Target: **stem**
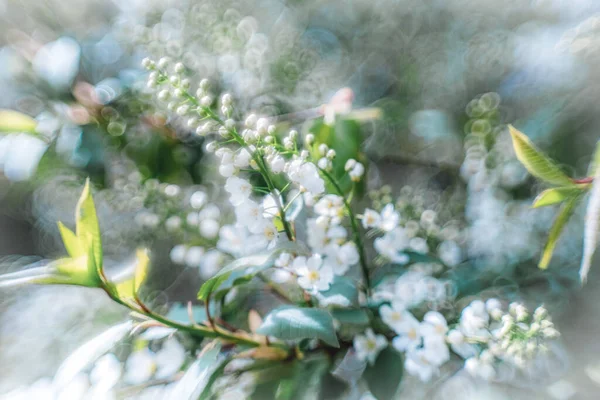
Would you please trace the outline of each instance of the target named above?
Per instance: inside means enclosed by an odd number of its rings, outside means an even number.
[[[249,147],[244,140],[235,129],[228,128],[229,133],[232,135],[234,140],[250,154],[251,154],[258,167],[261,174],[265,180],[269,189],[273,194],[274,200],[278,208],[286,235],[290,241],[294,241],[295,239],[290,226],[285,217],[285,213],[279,197],[275,195],[276,188],[272,181],[267,167],[258,151],[251,151]],[[209,108],[201,106],[195,97],[194,97],[186,91],[185,93],[187,100],[199,108],[209,117],[222,126],[225,126],[224,121]]]
[[[371,284],[370,283],[369,271],[365,255],[364,246],[359,231],[357,220],[345,196],[343,191],[331,174],[325,170],[319,168],[321,172],[334,187],[337,192],[343,199],[344,205],[348,213],[353,233],[354,241],[357,246],[359,254],[360,262],[363,278],[365,282],[367,296],[370,295]]]

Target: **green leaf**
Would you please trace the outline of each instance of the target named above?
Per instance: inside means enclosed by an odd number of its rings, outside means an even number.
[[[514,149],[518,159],[526,168],[530,174],[548,183],[558,186],[574,186],[573,182],[557,165],[538,149],[533,144],[526,135],[516,129],[510,124],[509,129],[512,139]]]
[[[28,133],[36,133],[37,121],[30,117],[26,115],[12,110],[0,109],[0,132],[11,133],[19,133],[23,132]]]
[[[393,399],[398,389],[402,379],[404,371],[404,361],[402,355],[389,346],[378,355],[374,366],[368,365],[364,372],[363,376],[367,384],[369,389],[375,398],[379,400],[388,400]]]
[[[86,254],[85,248],[73,231],[67,228],[62,222],[58,222],[58,226],[65,248],[67,252],[71,257],[76,258],[82,256]]]
[[[52,264],[57,270],[61,274],[68,278],[73,284],[91,287],[100,287],[101,281],[97,275],[95,269],[92,256],[84,255],[76,258],[65,258],[54,261]],[[56,282],[47,282],[51,284]]]
[[[332,309],[331,312],[333,318],[343,324],[358,325],[369,325],[370,320],[367,311],[363,309]]]
[[[579,195],[571,198],[563,205],[550,230],[548,238],[542,254],[541,260],[538,265],[540,269],[546,269],[548,266],[551,259],[558,240],[566,224],[572,215],[580,197]]]
[[[353,281],[349,278],[341,276],[336,276],[334,281],[329,290],[319,293],[319,299],[320,303],[341,307],[352,307],[358,305],[358,291]]]
[[[551,188],[544,191],[537,196],[534,201],[532,207],[535,208],[558,204],[573,197],[580,195],[584,189],[579,187],[561,187],[557,188]]]
[[[102,244],[98,220],[95,207],[90,188],[90,182],[88,177],[83,191],[77,204],[75,216],[76,216],[76,233],[79,240],[84,242],[88,246],[93,248],[93,256],[95,265],[97,269],[101,269],[103,265]]]
[[[150,262],[147,249],[138,249],[136,252],[136,261],[134,273],[134,276],[126,280],[111,285],[111,289],[118,298],[125,301],[130,300],[134,300],[138,294],[141,286],[144,282],[146,278]]]
[[[293,340],[309,338],[316,338],[321,340],[327,344],[334,347],[339,347],[339,343],[336,334],[331,315],[325,310],[310,308],[304,308],[293,306],[282,306],[270,312],[265,318],[263,323],[256,333],[272,336],[284,340]]]
[[[271,267],[279,253],[286,251],[298,252],[300,248],[296,243],[286,242],[271,251],[238,259],[229,264],[208,280],[202,285],[198,293],[199,300],[206,300],[209,296],[223,285],[225,285],[229,288],[241,283],[245,283],[257,274]]]

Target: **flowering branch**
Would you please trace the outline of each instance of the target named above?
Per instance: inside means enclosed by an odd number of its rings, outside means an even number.
[[[358,249],[361,268],[367,294],[370,295],[371,286],[369,272],[364,249],[356,218],[345,196],[343,191],[334,178],[329,172],[324,169],[320,168],[322,175],[330,182],[337,192],[343,199],[344,206],[348,214],[353,232],[353,237]]]

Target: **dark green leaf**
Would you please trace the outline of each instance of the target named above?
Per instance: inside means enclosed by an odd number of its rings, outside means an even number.
[[[404,360],[401,354],[396,351],[391,347],[386,347],[379,355],[373,366],[368,365],[364,372],[363,376],[367,384],[369,389],[375,398],[379,400],[388,400],[393,399],[398,389],[402,379],[404,370]]]
[[[272,336],[281,339],[288,340],[292,340],[308,338],[314,338],[319,339],[331,346],[339,347],[339,345],[334,326],[332,317],[327,311],[313,308],[302,308],[294,306],[282,306],[270,312],[265,318],[263,323],[256,333]]]
[[[343,324],[360,325],[368,325],[370,321],[369,316],[367,311],[363,309],[334,309],[330,311],[333,317],[333,318]]]

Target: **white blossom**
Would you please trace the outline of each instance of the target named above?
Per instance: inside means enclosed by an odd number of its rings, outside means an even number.
[[[331,266],[323,265],[322,259],[320,255],[315,254],[308,258],[302,256],[294,259],[293,263],[293,267],[299,277],[298,282],[299,286],[314,293],[328,290],[333,280],[334,276]]]
[[[394,208],[393,204],[387,204],[381,212],[381,217],[380,224],[379,228],[384,231],[389,232],[395,229],[398,225],[400,219],[400,215]]]
[[[230,202],[235,206],[239,205],[248,199],[252,192],[252,185],[247,181],[238,177],[232,176],[227,179],[225,186],[225,190],[230,194]]]
[[[356,355],[359,360],[366,361],[372,365],[375,363],[377,357],[382,350],[387,347],[387,341],[384,335],[376,334],[370,328],[366,330],[364,335],[356,335],[353,340],[353,345]]]

